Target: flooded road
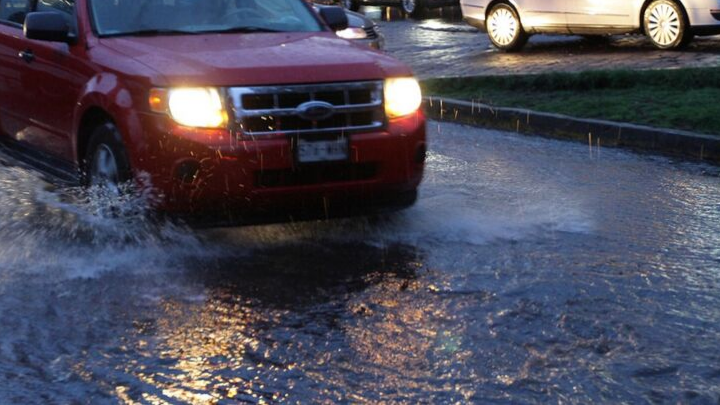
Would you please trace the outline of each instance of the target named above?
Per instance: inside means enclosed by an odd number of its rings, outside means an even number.
[[[484,75],[529,74],[553,72],[618,69],[674,69],[679,68],[720,66],[720,36],[698,37],[684,51],[660,51],[654,48],[645,37],[636,35],[614,36],[605,40],[590,41],[577,36],[534,35],[522,52],[512,53],[500,52],[492,46],[486,34],[482,34],[462,20],[462,15],[458,7],[448,7],[427,11],[423,17],[416,20],[406,18],[397,8],[362,7],[361,11],[377,22],[385,36],[387,52],[409,64],[421,78]]]
[[[720,400],[720,181],[716,167],[555,141],[432,122],[428,173],[417,206],[390,218],[234,229],[195,231],[172,225],[149,226],[131,211],[117,220],[101,220],[88,213],[88,205],[69,204],[34,172],[8,164],[0,165],[0,404],[419,403],[659,402],[716,403]]]

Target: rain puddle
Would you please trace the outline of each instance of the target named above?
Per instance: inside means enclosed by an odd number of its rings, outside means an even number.
[[[0,377],[0,404],[275,403],[407,403],[684,402],[716,403],[720,395],[719,311],[720,180],[714,168],[614,150],[589,155],[585,146],[433,122],[427,173],[417,205],[403,212],[383,217],[198,231],[170,222],[148,221],[145,201],[116,201],[108,214],[102,192],[53,188],[32,171],[13,166],[0,167]]]

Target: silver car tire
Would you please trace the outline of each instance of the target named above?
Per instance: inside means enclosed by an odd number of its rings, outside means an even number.
[[[655,0],[649,4],[645,11],[643,20],[645,33],[652,43],[656,48],[665,50],[682,48],[692,40],[692,35],[689,29],[688,22],[686,15],[682,8],[676,2],[669,0]]]
[[[524,30],[518,14],[514,8],[507,4],[502,3],[493,7],[487,15],[486,26],[489,37],[494,46],[502,50],[510,52],[520,50],[527,42],[528,36]]]

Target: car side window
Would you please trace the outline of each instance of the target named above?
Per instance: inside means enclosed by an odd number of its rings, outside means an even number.
[[[29,12],[31,4],[31,0],[0,0],[0,21],[13,23],[22,25],[23,24],[27,13]]]
[[[75,4],[75,0],[38,0],[35,11],[41,12],[52,11],[58,12],[64,16],[71,27],[75,26],[74,22]]]

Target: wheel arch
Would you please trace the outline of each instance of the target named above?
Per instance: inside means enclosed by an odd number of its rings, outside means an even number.
[[[100,74],[89,81],[84,88],[75,111],[75,122],[73,126],[73,149],[77,166],[82,169],[88,142],[93,131],[99,125],[106,123],[111,123],[117,128],[126,147],[131,163],[135,163],[132,158],[136,155],[134,151],[143,141],[143,132],[139,113],[144,109],[139,105],[143,96],[139,94],[134,96],[117,76],[110,74]]]
[[[501,4],[506,4],[513,8],[517,14],[520,19],[520,20],[522,24],[522,17],[521,15],[518,7],[515,0],[493,0],[486,6],[485,16],[486,22],[490,12],[496,5]]]

